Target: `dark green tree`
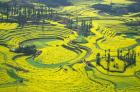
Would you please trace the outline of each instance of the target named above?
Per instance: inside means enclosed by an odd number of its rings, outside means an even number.
[[[99,65],[100,65],[101,60],[100,53],[97,53],[96,58],[96,64]]]

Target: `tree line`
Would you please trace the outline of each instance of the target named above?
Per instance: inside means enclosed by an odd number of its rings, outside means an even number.
[[[42,20],[47,19],[51,19],[55,16],[53,15],[56,15],[56,11],[52,8],[42,5],[38,6],[28,5],[22,5],[14,4],[0,3],[0,12],[1,14],[0,21],[5,22],[17,22],[20,24],[18,25],[22,27],[27,23],[25,22],[31,21],[35,23],[39,23]]]
[[[123,50],[118,50],[117,53],[117,58],[123,61],[128,63],[129,64],[135,64],[136,63],[136,59],[137,55],[136,56],[136,51],[132,50],[128,50],[124,55],[123,51],[124,52]]]

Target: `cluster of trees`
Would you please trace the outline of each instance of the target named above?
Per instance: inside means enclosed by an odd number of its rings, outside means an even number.
[[[17,48],[13,50],[11,50],[12,52],[19,53],[23,53],[27,55],[31,55],[36,53],[37,51],[36,46],[34,45],[28,46],[24,46],[20,45],[19,48]]]
[[[123,50],[118,50],[117,53],[117,58],[123,61],[128,63],[129,64],[135,64],[136,62],[136,52],[133,50],[128,50],[126,54],[123,54]]]
[[[111,61],[112,63],[115,59],[115,58],[111,56],[110,49],[106,50],[105,51],[105,59],[107,63],[107,70],[109,70],[109,67]],[[118,64],[114,64],[114,67],[117,68],[118,68]]]
[[[25,45],[19,45],[19,47],[14,49],[10,49],[11,52],[19,53],[23,53],[23,55],[31,55],[33,59],[42,53],[42,51],[38,50],[37,49],[35,45],[23,46]],[[13,57],[14,60],[17,56],[14,56],[16,57]]]
[[[135,51],[133,50],[127,50],[129,51],[124,50],[126,51],[120,50],[117,51],[117,56],[116,56],[118,59],[123,61],[124,63],[124,71],[126,67],[133,64],[136,64],[136,56],[137,56]],[[107,70],[109,71],[110,62],[112,62],[116,59],[115,58],[114,56],[111,56],[110,49],[106,50],[105,51],[105,56],[103,57],[99,54],[101,53],[97,53],[96,56],[96,64],[100,66],[102,66],[101,63],[102,58],[105,58],[105,60],[107,63]],[[116,63],[114,63],[114,68],[119,68],[118,64]],[[139,52],[138,55],[139,57]]]
[[[89,36],[91,32],[90,30],[92,27],[92,22],[90,22],[90,23],[85,20],[82,20],[82,22],[79,29],[80,29],[80,30],[79,34],[83,36]]]
[[[67,26],[66,24],[67,28],[73,29],[74,27],[75,29],[76,24],[75,23],[72,19],[67,19]]]
[[[107,63],[107,69],[109,72],[109,68],[110,62],[112,62],[116,59],[112,57],[110,53],[110,49],[106,50],[105,51],[105,56],[104,57],[106,61]],[[103,57],[101,57],[100,53],[97,53],[96,58],[96,63],[97,65],[102,66],[100,62],[101,62],[101,60]],[[118,65],[116,64],[113,65],[117,68],[118,68]]]
[[[105,60],[108,62],[114,61],[114,58],[112,56],[111,58],[110,49],[106,50],[105,51]]]
[[[85,37],[90,35],[91,31],[90,30],[92,27],[92,19],[88,20],[83,20],[85,19],[81,20],[77,20],[79,19],[77,17],[76,20],[70,19],[67,20],[67,25],[66,26],[71,29],[73,29],[77,31],[79,35],[84,36],[85,36]]]
[[[1,17],[1,21],[7,22],[6,21],[10,22],[8,21],[12,20],[15,21],[19,23],[19,26],[23,27],[27,22],[28,21],[32,21],[34,23],[38,23],[42,20],[47,19],[52,19],[55,14],[56,16],[56,11],[53,9],[49,7],[42,5],[36,6],[29,4],[25,5],[27,4],[19,5],[18,4],[11,2],[13,3],[8,4],[10,3],[0,3],[0,9]],[[6,15],[6,19],[5,21],[5,17]]]
[[[3,15],[5,15],[7,19],[9,18],[9,14],[10,8],[8,4],[3,2],[0,2],[0,10],[2,20],[4,17]]]

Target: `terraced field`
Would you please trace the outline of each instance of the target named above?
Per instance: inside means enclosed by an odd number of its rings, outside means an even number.
[[[84,46],[78,47],[74,47],[78,45],[69,42],[75,38],[75,33],[68,29],[62,27],[56,26],[58,27],[52,26],[47,26],[44,31],[39,31],[42,29],[38,26],[39,27],[29,26],[31,27],[26,27],[23,29],[5,30],[1,30],[1,45],[2,43],[1,50],[2,48],[1,55],[2,59],[1,60],[1,68],[2,68],[1,72],[1,76],[4,76],[4,80],[2,77],[1,84],[1,90],[7,92],[9,87],[9,92],[10,90],[14,91],[18,90],[24,91],[29,89],[25,85],[32,85],[31,87],[31,91],[34,92],[38,87],[34,88],[34,86],[32,86],[39,83],[35,80],[33,80],[33,85],[31,81],[29,83],[29,80],[33,79],[32,74],[38,74],[33,76],[35,77],[33,78],[40,78],[42,79],[42,83],[46,81],[45,85],[46,84],[50,83],[50,82],[54,84],[49,84],[47,88],[47,89],[44,90],[53,90],[53,89],[49,87],[49,85],[53,85],[57,83],[58,83],[58,87],[65,85],[61,82],[65,80],[69,82],[78,78],[78,75],[80,79],[80,74],[74,72],[73,69],[75,70],[77,69],[72,68],[74,63],[79,62],[86,57],[88,52],[82,47]],[[38,49],[42,51],[42,54],[38,57],[33,60],[30,56],[26,56],[10,52],[10,49],[14,49],[18,47],[20,45],[32,45],[32,44],[37,46]],[[41,87],[38,91],[39,91],[43,90],[42,89]],[[74,79],[69,78],[67,78],[71,76]],[[68,71],[72,71],[70,73],[66,72]],[[54,72],[56,72],[55,75],[57,76],[54,76]],[[44,76],[44,73],[48,75]],[[50,80],[46,80],[46,78],[48,79]],[[51,82],[51,80],[53,81],[55,82]],[[43,68],[44,72],[42,70]],[[15,57],[14,59],[12,58]],[[41,71],[40,73],[38,72]],[[70,85],[69,83],[68,86]]]
[[[97,31],[96,30],[97,26],[93,28],[93,32],[97,35],[96,36],[87,38],[88,42],[87,44],[80,44],[71,42],[77,37],[75,32],[66,28],[62,26],[46,26],[42,32],[41,27],[37,26],[30,26],[23,29],[18,28],[13,30],[1,30],[1,50],[0,54],[1,58],[1,76],[3,76],[2,80],[0,85],[2,92],[7,92],[12,90],[13,92],[20,91],[24,92],[28,90],[32,92],[42,92],[46,91],[53,92],[57,91],[58,89],[64,92],[71,92],[84,91],[90,92],[95,90],[101,92],[104,90],[112,92],[116,90],[120,90],[119,91],[127,89],[128,87],[132,87],[133,91],[134,91],[133,87],[138,86],[137,81],[139,81],[139,63],[137,63],[137,67],[128,69],[123,73],[112,73],[107,71],[103,68],[96,65],[94,61],[95,57],[95,53],[103,50],[104,49],[108,49],[108,45],[113,47],[118,48],[108,44],[112,41],[117,40],[124,39],[124,42],[128,41],[133,42],[129,45],[137,44],[133,40],[121,38],[119,36],[109,39],[105,38],[103,39],[108,39],[103,42],[99,40],[95,43],[103,34]],[[26,46],[31,45],[36,45],[38,50],[42,51],[41,55],[40,55],[34,59],[30,56],[26,56],[12,52],[10,52],[10,49],[15,49],[20,45]],[[86,61],[91,61],[92,67],[87,65]],[[125,43],[120,45],[123,47],[129,46]],[[140,88],[138,87],[134,89],[137,91]],[[138,51],[140,46],[137,46]],[[97,44],[100,47],[96,47]],[[13,57],[17,57],[14,60]],[[129,81],[127,81],[128,79],[129,77]],[[130,92],[131,88],[130,90],[127,92]],[[114,44],[116,43],[111,43]]]
[[[0,92],[59,92],[57,91],[64,92],[139,92],[140,90],[140,44],[139,25],[135,26],[129,26],[125,23],[130,21],[139,20],[139,13],[133,13],[131,12],[125,15],[112,15],[108,13],[99,11],[91,6],[98,4],[102,4],[109,5],[111,4],[110,0],[87,0],[89,1],[82,0],[69,0],[73,3],[68,6],[62,6],[54,8],[58,13],[60,20],[46,19],[47,23],[39,25],[27,24],[22,28],[19,23],[15,23],[5,22],[0,23]],[[73,19],[78,18],[79,20],[83,19],[79,24],[84,20],[88,19],[88,18],[92,19],[92,27],[90,30],[91,34],[86,37],[79,34],[78,33],[77,29],[67,27],[66,21],[69,17]],[[128,5],[135,4],[134,1],[126,0],[112,0],[112,5],[119,4],[123,4]],[[129,62],[127,60],[129,54],[136,54],[131,58],[135,57],[135,63]],[[119,53],[123,56],[119,59],[118,50],[124,51]],[[32,54],[32,50],[37,52]],[[100,58],[100,64],[97,63]],[[26,51],[27,48],[28,54]]]

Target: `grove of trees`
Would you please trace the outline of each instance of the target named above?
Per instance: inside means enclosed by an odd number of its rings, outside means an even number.
[[[66,26],[71,29],[73,29],[77,31],[79,35],[87,37],[88,36],[91,34],[91,30],[90,30],[93,26],[92,22],[92,18],[88,19],[83,19],[85,18],[81,19],[76,18],[75,20],[73,19],[69,19],[71,18],[68,19],[66,24],[68,24]]]

